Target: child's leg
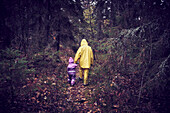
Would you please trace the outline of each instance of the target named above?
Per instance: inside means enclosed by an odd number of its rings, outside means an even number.
[[[87,85],[88,83],[87,78],[88,80],[88,77],[89,69],[84,69],[84,85]]]
[[[73,85],[75,84],[75,75],[72,76],[71,85]]]
[[[75,80],[76,79],[76,75],[73,75],[72,78],[73,79]]]
[[[68,75],[68,82],[71,83],[72,75]]]

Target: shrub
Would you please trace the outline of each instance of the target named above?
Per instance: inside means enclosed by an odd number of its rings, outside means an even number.
[[[15,111],[18,106],[19,108],[19,102],[17,96],[18,98],[21,94],[21,89],[23,85],[24,84],[26,83],[25,79],[28,74],[34,71],[34,69],[28,69],[28,60],[27,62],[26,57],[20,56],[22,55],[20,51],[19,50],[15,50],[10,48],[5,49],[7,50],[2,50],[0,53],[0,60],[1,58],[0,65],[0,93],[2,102],[1,105],[2,109],[1,107],[2,112],[8,112],[8,110],[13,111]]]

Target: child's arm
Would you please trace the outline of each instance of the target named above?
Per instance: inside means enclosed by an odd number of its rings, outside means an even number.
[[[75,69],[77,66],[78,65],[74,63]]]

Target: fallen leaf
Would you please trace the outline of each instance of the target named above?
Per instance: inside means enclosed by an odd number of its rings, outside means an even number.
[[[113,105],[113,107],[118,108],[120,106],[118,105]]]

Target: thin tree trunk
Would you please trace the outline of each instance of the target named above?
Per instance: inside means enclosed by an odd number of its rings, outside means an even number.
[[[47,32],[46,35],[46,41],[48,42],[49,37],[50,25],[50,20],[51,12],[50,7],[51,3],[50,5],[50,0],[48,0],[47,3],[47,11],[48,9],[47,15],[47,19],[46,32]]]
[[[102,28],[101,27],[103,18],[102,15],[102,7],[101,7],[103,3],[103,1],[100,1],[99,4],[99,6],[97,10],[97,31],[98,35],[97,33],[98,39],[101,39],[103,36]]]
[[[59,51],[60,41],[60,32],[57,37],[57,51]]]
[[[91,8],[89,2],[89,0],[88,1],[89,6],[88,4],[89,12],[90,12],[89,15],[90,25],[91,31],[91,35],[94,39],[94,35],[92,26],[91,17],[92,19]]]

